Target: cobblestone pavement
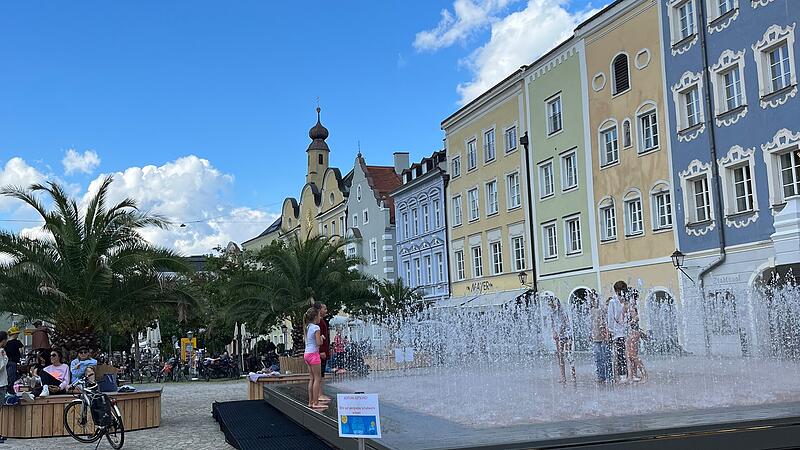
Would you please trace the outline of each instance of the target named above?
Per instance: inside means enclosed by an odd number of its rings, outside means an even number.
[[[164,449],[227,450],[234,448],[226,444],[217,422],[211,417],[211,405],[215,401],[247,400],[247,387],[243,379],[234,381],[165,383],[162,398],[162,417],[161,426],[155,429],[126,432],[123,450]],[[31,439],[24,440],[10,439],[0,446],[0,450],[13,449],[28,450],[79,449],[94,450],[95,444],[81,444],[68,437],[63,438]],[[111,449],[104,437],[99,445],[98,449]],[[136,384],[135,387],[152,388],[161,385],[142,385]]]

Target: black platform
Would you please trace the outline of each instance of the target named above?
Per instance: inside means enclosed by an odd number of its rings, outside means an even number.
[[[384,401],[381,406],[382,439],[366,441],[366,448],[376,450],[430,450],[453,449],[471,450],[588,448],[593,449],[638,449],[651,450],[696,448],[701,449],[779,449],[800,448],[800,402],[730,408],[718,408],[600,419],[591,418],[549,423],[478,429],[399,407]],[[356,449],[356,441],[338,438],[335,396],[337,390],[325,385],[326,393],[335,399],[329,408],[321,413],[307,409],[307,390],[301,384],[264,387],[264,400],[295,421],[338,448]]]
[[[240,450],[328,450],[332,448],[321,440],[308,430],[302,427],[265,402],[260,400],[246,401],[216,402],[212,404],[212,415],[219,424],[220,428],[229,444]]]

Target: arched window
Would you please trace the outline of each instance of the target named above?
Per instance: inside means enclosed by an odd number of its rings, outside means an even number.
[[[629,148],[632,144],[631,127],[631,123],[630,119],[624,119],[622,126],[622,132],[623,148]]]
[[[628,56],[624,53],[616,56],[613,61],[612,66],[613,90],[613,96],[628,90],[630,88],[629,65]]]
[[[616,218],[616,213],[614,199],[610,197],[606,197],[600,201],[598,206],[600,219],[601,237],[601,241],[610,241],[616,239],[617,235]]]
[[[356,195],[357,200],[359,203],[362,199],[362,192],[361,185],[358,185],[357,188]]]
[[[672,214],[672,201],[669,186],[666,181],[658,181],[650,191],[652,218],[652,227],[654,231],[671,228],[673,223]]]
[[[625,222],[625,232],[626,236],[634,236],[642,234],[644,233],[643,208],[641,194],[637,189],[630,189],[624,196],[623,198]]]

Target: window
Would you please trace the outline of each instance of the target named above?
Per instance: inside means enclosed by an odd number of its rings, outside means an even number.
[[[323,227],[323,234],[327,236],[329,233],[329,229],[327,224],[326,223]]]
[[[781,154],[779,158],[780,170],[780,175],[783,197],[784,202],[788,198],[800,195],[800,151],[795,150]]]
[[[482,261],[482,252],[480,246],[476,246],[471,248],[473,261],[473,277],[477,278],[483,276]]]
[[[577,160],[576,152],[573,151],[562,156],[561,161],[562,165],[561,169],[562,175],[562,190],[565,191],[577,187],[578,183]]]
[[[363,224],[365,225],[369,223],[369,214],[368,210],[363,210]]]
[[[424,284],[433,284],[433,280],[432,263],[431,256],[427,255],[428,256],[424,256],[425,271],[426,277]]]
[[[463,215],[462,210],[462,199],[461,195],[452,198],[453,208],[453,226],[460,226],[462,223],[462,219]]]
[[[669,190],[664,190],[653,193],[653,205],[656,205],[653,209],[653,222],[655,230],[663,230],[672,227],[672,198],[669,193]]]
[[[492,274],[496,275],[503,273],[502,250],[500,242],[493,242],[489,244],[491,257],[492,261]]]
[[[430,227],[429,214],[429,206],[426,204],[422,206],[422,210],[423,232],[428,232]]]
[[[552,161],[547,161],[549,162],[544,163],[539,166],[540,188],[540,198],[545,198],[554,195],[554,176],[553,172]]]
[[[323,165],[324,163],[324,158],[322,154],[319,154],[318,157],[318,163],[319,165]]]
[[[468,191],[469,211],[469,220],[472,221],[479,219],[479,208],[478,189],[473,189]]]
[[[408,212],[403,212],[401,216],[402,226],[402,237],[406,239],[410,238],[409,231]]]
[[[419,235],[419,217],[418,210],[419,209],[416,208],[412,209],[412,219],[413,235],[415,236]]]
[[[695,34],[696,34],[694,8],[694,0],[689,0],[678,6],[679,34],[679,40],[685,39]]]
[[[353,227],[356,228],[358,227],[358,214],[354,214],[353,217]]]
[[[623,148],[628,148],[632,145],[631,121],[628,119],[624,120],[622,125],[623,135]]]
[[[415,258],[414,261],[414,267],[416,279],[415,280],[417,286],[420,286],[424,284],[422,277],[421,267],[420,260],[419,258]]]
[[[566,254],[569,255],[581,253],[582,249],[582,241],[581,232],[580,217],[571,218],[565,219],[565,232]]]
[[[735,212],[740,213],[753,210],[753,191],[751,173],[749,165],[743,165],[732,169],[735,199]]]
[[[639,197],[624,201],[625,209],[626,235],[631,236],[638,235],[643,233],[643,219],[641,198],[637,198]]]
[[[525,252],[524,243],[524,239],[522,236],[512,237],[512,244],[514,259],[514,271],[522,271],[526,269]]]
[[[508,209],[513,209],[519,207],[521,204],[520,177],[518,172],[514,172],[514,173],[507,175],[507,189]]]
[[[454,252],[456,267],[456,279],[460,281],[465,279],[465,267],[464,254],[463,250],[458,250]]]
[[[411,270],[410,261],[407,260],[403,263],[404,267],[404,271],[406,279],[405,280],[407,285],[411,287],[415,287],[417,285],[413,283],[411,276]]]
[[[453,178],[455,178],[461,175],[461,167],[460,156],[457,156],[453,157],[451,162],[452,168],[452,174]]]
[[[619,162],[618,145],[618,133],[616,123],[612,127],[601,131],[601,165],[605,166]]]
[[[656,108],[638,114],[639,136],[639,153],[643,153],[655,149],[659,146],[659,139]]]
[[[722,53],[717,63],[710,68],[711,80],[713,86],[715,109],[717,117],[717,125],[730,126],[748,111],[740,110],[738,116],[720,119],[720,116],[739,109],[746,104],[746,96],[744,83],[742,82],[745,50],[737,52],[726,50]]]
[[[356,193],[357,201],[360,202],[361,202],[362,198],[362,189],[360,185],[358,185],[357,188]]]
[[[702,222],[711,220],[710,199],[707,177],[704,177],[697,179],[691,181],[693,200],[693,214],[692,218],[694,222]]]
[[[441,225],[441,214],[440,201],[437,199],[433,201],[434,227],[438,229]]]
[[[332,235],[336,235],[336,222],[335,220],[331,222],[331,231]]]
[[[686,114],[686,122],[687,128],[693,127],[701,122],[698,88],[692,88],[682,95],[684,95]]]
[[[546,102],[547,116],[547,134],[554,134],[562,129],[562,108],[561,97],[560,94]]]
[[[342,216],[339,219],[339,228],[341,232],[344,235],[346,233],[345,222],[345,218],[346,217]]]
[[[516,149],[517,145],[517,131],[516,126],[512,126],[505,130],[505,148],[506,154]]]
[[[347,251],[347,255],[351,258],[355,258],[356,256],[356,250],[355,246],[348,246]]]
[[[732,110],[737,108],[743,104],[741,83],[740,80],[740,73],[738,67],[726,71],[722,76],[724,81],[724,88],[726,111]]]
[[[791,96],[797,95],[797,82],[794,51],[794,32],[795,24],[783,28],[777,25],[773,25],[767,30],[762,39],[752,46],[759,76],[759,91],[762,107],[776,107],[781,105]]]
[[[443,253],[435,253],[435,257],[437,269],[437,282],[441,283],[445,281],[445,273],[444,268]]]
[[[496,155],[495,136],[495,129],[488,130],[484,134],[484,162],[488,163],[489,162],[494,160]]]
[[[498,212],[498,199],[497,182],[498,181],[494,180],[487,183],[485,187],[486,189],[486,212],[487,216],[495,214]]]
[[[601,206],[600,211],[601,221],[601,240],[606,241],[614,240],[617,236],[615,207],[613,201],[605,205]]]
[[[370,241],[370,264],[376,264],[378,260],[377,240],[373,239],[371,240]]]
[[[722,16],[726,14],[734,9],[734,0],[715,0],[716,4],[716,17]]]
[[[545,259],[552,259],[557,257],[558,255],[557,239],[556,224],[555,222],[543,225],[542,228],[544,248],[544,255]]]
[[[628,56],[625,54],[619,54],[614,59],[612,65],[612,73],[613,95],[617,95],[626,91],[630,88]]]
[[[477,166],[477,145],[475,139],[469,141],[467,145],[468,169],[469,170],[474,170]]]

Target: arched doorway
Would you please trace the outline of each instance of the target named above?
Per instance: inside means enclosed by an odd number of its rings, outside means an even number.
[[[657,290],[651,294],[647,302],[649,328],[648,333],[649,339],[646,343],[646,348],[649,353],[664,354],[669,354],[679,352],[678,338],[677,315],[673,297],[665,291],[661,290]]]
[[[586,351],[590,350],[591,330],[590,315],[588,297],[588,290],[584,288],[578,288],[570,296],[569,302],[574,336],[574,347],[575,351]]]

